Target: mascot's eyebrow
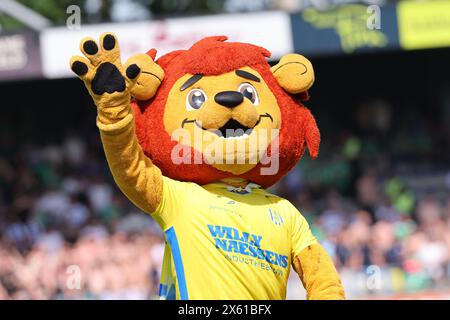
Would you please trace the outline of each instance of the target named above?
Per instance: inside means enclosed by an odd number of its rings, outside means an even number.
[[[260,78],[256,76],[249,72],[242,70],[236,70],[235,72],[237,76],[239,76],[243,78],[257,82],[259,82],[261,81]]]
[[[204,76],[201,74],[196,74],[191,77],[180,87],[180,91],[184,91],[185,90],[194,84],[202,78]]]

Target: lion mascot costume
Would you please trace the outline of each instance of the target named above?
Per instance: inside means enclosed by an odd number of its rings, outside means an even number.
[[[117,36],[105,32],[98,43],[91,38],[82,39],[80,48],[85,57],[73,56],[70,62],[71,68],[85,84],[98,109],[97,123],[109,167],[118,186],[135,205],[151,215],[163,230],[166,241],[159,296],[166,299],[285,299],[287,282],[291,264],[298,274],[306,290],[308,299],[344,299],[344,291],[331,258],[313,236],[305,219],[289,201],[268,193],[265,189],[277,182],[295,165],[307,148],[314,159],[318,154],[320,135],[313,116],[298,100],[308,96],[307,91],[315,81],[311,63],[301,55],[288,54],[272,67],[265,60],[271,55],[266,49],[246,43],[228,42],[225,36],[207,37],[194,44],[190,49],[173,51],[155,61],[156,49],[133,56],[122,66]]]

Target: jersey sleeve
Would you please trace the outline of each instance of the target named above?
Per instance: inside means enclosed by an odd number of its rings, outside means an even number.
[[[177,219],[181,219],[183,214],[186,211],[186,207],[190,205],[189,195],[195,192],[196,185],[193,183],[179,181],[163,176],[163,189],[161,201],[155,211],[150,214],[160,225],[164,230],[172,226]]]
[[[298,210],[293,206],[291,206],[292,210],[292,219],[291,225],[292,229],[291,236],[291,257],[293,258],[300,254],[302,250],[311,245],[317,243],[316,239],[312,233],[308,223]]]

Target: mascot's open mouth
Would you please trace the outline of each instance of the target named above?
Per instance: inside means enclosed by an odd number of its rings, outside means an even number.
[[[248,127],[242,124],[235,119],[231,119],[228,121],[221,127],[217,129],[207,129],[203,127],[195,120],[184,119],[182,123],[182,129],[186,123],[195,123],[196,126],[206,131],[209,131],[217,135],[222,138],[228,138],[233,139],[245,138],[249,137],[255,127],[261,122],[261,118],[268,117],[273,123],[273,117],[268,113],[264,113],[266,114],[260,115],[258,120],[253,128]]]
[[[244,138],[248,137],[251,133],[253,129],[241,124],[241,123],[233,119],[231,119],[221,127],[216,130],[210,130],[213,132],[219,136],[219,137],[230,138]]]

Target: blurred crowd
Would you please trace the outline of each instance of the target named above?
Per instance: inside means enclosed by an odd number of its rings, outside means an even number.
[[[10,135],[1,146],[0,163],[0,228],[1,233],[0,252],[0,299],[57,299],[61,298],[128,299],[148,299],[157,294],[164,244],[160,230],[152,220],[130,204],[114,186],[99,148],[95,154],[90,152],[80,137],[69,137],[60,145],[35,146],[23,144],[19,146],[11,143],[14,139]]]
[[[396,195],[393,200],[387,195],[393,184],[401,184],[396,177],[384,182],[378,181],[376,176],[371,170],[357,178],[358,193],[355,199],[345,197],[335,190],[329,190],[318,203],[314,201],[314,197],[307,188],[290,195],[292,200],[310,223],[314,234],[333,258],[342,278],[348,296],[353,298],[373,295],[390,294],[405,292],[415,292],[427,289],[443,289],[449,291],[450,287],[450,195],[443,200],[431,195],[419,196],[411,190],[405,191],[408,195]],[[289,182],[281,188],[289,191]]]
[[[403,292],[421,292],[429,289],[450,292],[450,179],[449,129],[450,115],[445,113],[439,121],[436,110],[421,114],[413,105],[406,111],[382,99],[376,99],[360,103],[353,113],[351,119],[339,127],[322,127],[327,139],[322,146],[319,160],[313,161],[304,159],[275,189],[293,202],[308,220],[316,236],[332,256],[339,271],[349,297],[369,297],[373,295],[390,295]]]
[[[429,130],[429,126],[399,127],[390,132],[390,105],[372,101],[369,105],[361,104],[358,110],[369,117],[356,115],[357,126],[351,130],[343,129],[337,134],[328,134],[327,124],[318,117],[325,138],[319,159],[313,162],[306,156],[295,169],[271,190],[293,202],[308,220],[314,233],[332,256],[341,275],[349,297],[363,297],[368,295],[444,288],[450,288],[450,171],[448,165],[448,141],[441,142],[444,128]],[[15,131],[5,130],[0,137],[0,299],[151,299],[157,296],[164,244],[161,232],[153,220],[133,206],[119,191],[111,179],[95,127],[88,134],[68,132],[51,142],[24,141]],[[420,163],[411,163],[410,159],[423,159]],[[291,292],[289,298],[299,298]],[[426,123],[426,117],[419,118]],[[432,150],[438,150],[438,157]]]

